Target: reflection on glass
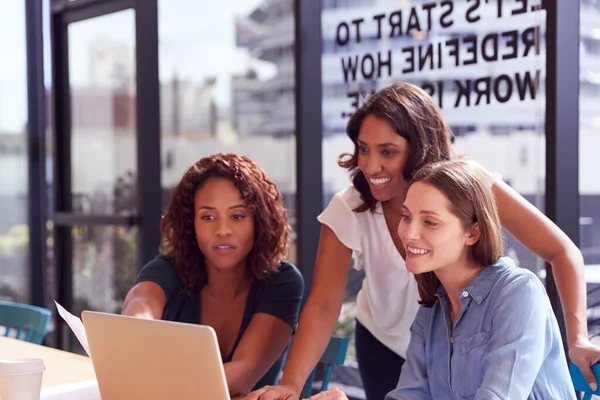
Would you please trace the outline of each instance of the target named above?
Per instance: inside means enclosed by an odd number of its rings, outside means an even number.
[[[72,115],[72,148],[71,152],[73,211],[86,214],[117,214],[133,211],[135,200],[130,204],[121,204],[117,198],[120,187],[136,180],[136,147],[135,25],[133,9],[75,23],[69,25],[69,54]]]
[[[0,39],[0,52],[4,61],[0,63],[0,209],[2,213],[0,220],[0,300],[23,302],[29,302],[30,297],[29,286],[29,261],[28,256],[29,244],[27,200],[28,193],[27,146],[26,130],[27,126],[27,94],[25,38],[25,2],[21,0],[0,1]]]
[[[361,103],[361,97],[397,81],[408,81],[428,90],[441,108],[444,117],[456,136],[455,149],[458,154],[467,154],[490,170],[502,174],[504,180],[536,206],[543,209],[545,158],[544,116],[545,98],[543,76],[545,69],[545,11],[528,10],[516,16],[506,10],[500,18],[496,2],[483,3],[470,15],[480,20],[469,24],[466,18],[472,3],[452,1],[452,24],[442,25],[441,20],[450,20],[442,14],[449,9],[437,2],[385,0],[324,0],[321,21],[322,25],[323,153],[323,175],[324,207],[334,194],[350,185],[347,172],[337,165],[337,157],[344,152],[353,152],[353,147],[345,132],[348,119],[354,109],[353,102]],[[365,273],[351,269],[344,308],[338,324],[338,333],[352,338],[355,299]],[[530,269],[544,277],[543,263],[507,234],[505,252],[521,266]],[[510,57],[511,49],[507,44],[511,36],[500,34],[518,30],[516,57]],[[532,81],[521,100],[517,80],[524,81],[527,73]],[[431,55],[420,65],[418,56],[431,50]],[[462,94],[460,87],[466,88],[468,79],[472,88],[469,95]],[[434,6],[430,19],[425,9],[426,5]],[[456,54],[452,54],[452,41],[458,44]],[[347,363],[353,361],[352,343]],[[411,66],[410,48],[416,48]],[[477,62],[467,48],[478,53]],[[497,60],[492,60],[494,51],[498,52]],[[529,43],[530,49],[527,55],[525,42]],[[537,70],[540,74],[536,90]],[[529,2],[531,7],[541,2]],[[484,51],[490,61],[481,56]],[[503,59],[501,55],[509,55],[508,59]],[[414,25],[417,17],[420,25]]]
[[[245,155],[257,162],[274,179],[283,195],[292,226],[296,226],[294,197],[296,189],[295,174],[294,25],[292,0],[239,0],[222,3],[216,2],[208,9],[204,3],[184,0],[159,0],[159,12],[162,151],[161,179],[163,188],[163,210],[166,206],[171,190],[188,167],[202,157],[219,152],[232,152]],[[295,262],[295,244],[290,255],[290,261]]]
[[[120,313],[122,303],[128,290],[134,285],[138,270],[137,265],[137,228],[133,228],[109,226],[79,226],[72,229],[73,249],[73,279],[74,309],[77,316],[84,310],[91,310],[115,313]]]
[[[78,316],[85,310],[113,313],[120,313],[125,296],[135,283],[138,271],[137,256],[137,228],[133,227],[109,226],[77,226],[72,228],[73,252],[72,256],[73,268],[73,314]],[[73,351],[81,351],[80,345],[72,340]]]
[[[597,341],[600,333],[600,181],[597,176],[597,172],[600,165],[598,154],[600,147],[600,119],[597,114],[600,107],[600,36],[597,31],[600,24],[600,3],[588,0],[582,0],[581,4],[580,29],[581,40],[580,49],[580,106],[579,151],[580,237],[580,245],[586,267],[586,279],[588,283],[588,325],[590,336]]]

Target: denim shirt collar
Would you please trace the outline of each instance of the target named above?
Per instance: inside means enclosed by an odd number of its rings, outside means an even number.
[[[481,304],[489,293],[500,277],[502,273],[502,268],[500,267],[506,266],[507,261],[505,257],[501,257],[492,264],[484,268],[479,275],[474,278],[466,287],[461,290],[460,292],[467,291],[472,298],[479,304]],[[436,290],[435,294],[438,298],[443,296],[447,298],[447,292],[441,284]]]

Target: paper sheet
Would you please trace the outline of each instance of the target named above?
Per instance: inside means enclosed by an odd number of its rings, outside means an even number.
[[[55,301],[56,306],[58,311],[60,315],[65,321],[71,329],[88,355],[91,357],[87,338],[84,326],[81,320],[77,317],[71,314],[58,303]]]

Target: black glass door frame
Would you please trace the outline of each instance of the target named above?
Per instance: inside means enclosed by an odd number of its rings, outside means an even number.
[[[579,247],[580,245],[579,206],[579,114],[580,60],[579,56],[580,42],[580,0],[569,2],[557,0],[543,0],[542,3],[547,13],[546,58],[546,113],[545,118],[546,160],[545,214]],[[546,288],[559,323],[565,348],[567,350],[565,321],[553,271],[551,264],[546,264]]]
[[[43,35],[43,11],[42,0],[25,0],[26,20],[27,73],[28,124],[27,128],[28,170],[28,198],[29,246],[30,280],[30,300],[33,305],[44,307],[46,303],[46,243],[47,200],[46,177],[46,91],[44,80]]]
[[[51,39],[53,95],[52,99],[54,163],[53,186],[54,259],[57,300],[68,310],[73,309],[73,244],[71,231],[74,226],[134,226],[138,228],[137,259],[139,268],[155,256],[160,242],[161,194],[160,167],[160,114],[158,61],[158,12],[157,0],[65,0],[51,3]],[[72,128],[71,95],[69,79],[69,38],[68,29],[70,24],[132,9],[135,14],[136,107],[137,212],[129,215],[114,214],[104,215],[91,215],[73,212],[71,150]],[[73,335],[69,334],[68,328],[61,318],[57,318],[56,342],[60,348],[69,349]]]

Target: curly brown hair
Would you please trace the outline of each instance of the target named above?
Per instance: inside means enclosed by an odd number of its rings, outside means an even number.
[[[197,190],[210,178],[223,178],[231,180],[240,193],[244,202],[254,217],[254,245],[248,257],[247,269],[251,279],[264,279],[277,271],[277,264],[284,260],[286,256],[290,228],[280,192],[269,176],[251,159],[235,154],[217,154],[203,158],[190,167],[173,190],[167,211],[162,220],[162,241],[160,247],[161,254],[170,257],[179,276],[182,280],[187,291],[192,291],[205,286],[207,279],[207,275],[204,257],[198,246],[195,230],[194,197]]]
[[[347,136],[354,142],[355,149],[353,154],[347,153],[341,154],[338,160],[338,165],[349,170],[353,185],[359,192],[363,203],[354,210],[355,212],[374,211],[377,203],[371,192],[369,185],[363,173],[358,167],[358,139],[360,128],[365,117],[369,115],[373,115],[388,121],[399,136],[403,137],[408,141],[410,148],[410,153],[403,172],[405,181],[409,182],[416,171],[423,166],[429,163],[452,159],[454,154],[452,148],[453,134],[445,122],[438,107],[429,94],[417,86],[406,82],[397,82],[370,96],[352,116],[349,120],[347,126]]]

